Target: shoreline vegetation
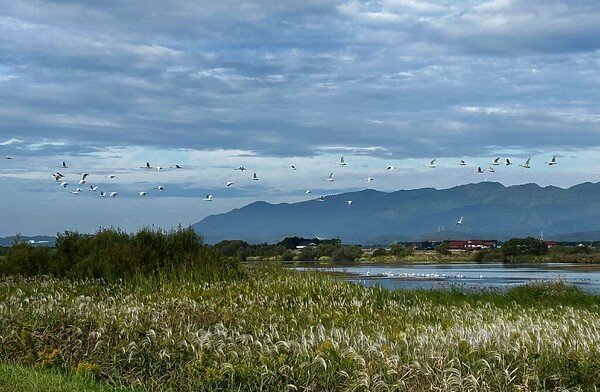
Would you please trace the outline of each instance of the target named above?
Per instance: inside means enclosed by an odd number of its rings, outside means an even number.
[[[187,228],[167,233],[149,230],[132,235],[110,230],[89,237],[69,232],[52,251],[17,245],[17,253],[3,256],[0,283],[0,391],[53,390],[53,385],[65,385],[61,390],[178,391],[396,391],[463,390],[498,391],[595,390],[600,384],[600,296],[589,294],[560,281],[528,284],[504,291],[416,290],[389,290],[345,282],[323,274],[293,271],[271,262],[242,263],[241,257],[229,257],[202,243],[201,238]],[[29,255],[22,273],[6,262],[17,255]]]

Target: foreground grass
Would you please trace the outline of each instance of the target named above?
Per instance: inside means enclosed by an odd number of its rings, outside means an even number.
[[[56,392],[104,392],[115,391],[124,392],[127,390],[112,388],[100,384],[88,376],[79,376],[64,374],[50,370],[44,370],[28,368],[14,365],[0,364],[0,392],[45,392],[49,391]]]
[[[316,275],[252,268],[244,279],[208,283],[196,278],[140,278],[133,282],[109,283],[98,280],[74,281],[45,278],[8,278],[0,281],[0,361],[75,374],[86,374],[109,385],[145,390],[229,390],[252,391],[260,390],[347,391],[388,390],[437,391],[593,390],[600,386],[600,299],[559,282],[522,287],[503,293],[464,293],[456,291],[390,291],[351,284]]]

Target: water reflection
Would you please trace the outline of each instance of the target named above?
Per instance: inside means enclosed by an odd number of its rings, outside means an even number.
[[[420,288],[425,289],[458,287],[468,289],[478,289],[487,288],[502,289],[534,281],[546,281],[561,280],[577,286],[590,293],[600,294],[600,265],[588,265],[561,263],[520,264],[505,264],[501,263],[485,264],[474,263],[454,264],[408,263],[380,264],[352,264],[348,263],[331,266],[314,266],[296,267],[303,270],[320,270],[344,274],[346,280],[360,283],[366,286],[371,286],[376,284],[389,289],[410,288]]]

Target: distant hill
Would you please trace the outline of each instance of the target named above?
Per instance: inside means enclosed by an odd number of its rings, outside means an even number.
[[[483,182],[439,190],[430,188],[384,192],[369,189],[329,196],[322,203],[314,200],[295,203],[270,204],[263,201],[258,201],[226,213],[209,216],[193,225],[194,229],[204,236],[206,242],[213,243],[226,239],[240,239],[251,243],[276,242],[288,236],[339,238],[345,243],[382,244],[398,241],[417,241],[432,237],[460,239],[465,238],[483,238],[504,239],[529,236],[539,237],[542,231],[545,238],[571,238],[572,233],[581,233],[586,237],[581,239],[590,240],[588,232],[600,231],[600,183],[584,183],[565,189],[552,186],[542,187],[535,184],[516,185],[507,187],[495,182]],[[463,225],[454,224],[462,215]],[[349,206],[345,200],[353,200]]]

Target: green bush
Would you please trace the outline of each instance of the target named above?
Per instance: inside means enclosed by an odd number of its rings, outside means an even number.
[[[105,278],[110,279],[125,278],[138,274],[158,274],[165,271],[202,271],[206,276],[216,277],[239,273],[239,264],[234,260],[225,261],[219,255],[203,244],[200,236],[191,228],[184,229],[180,227],[169,232],[151,228],[144,228],[132,235],[117,229],[101,229],[94,235],[85,235],[70,231],[58,234],[55,249],[36,247],[23,243],[16,244],[10,248],[6,256],[0,262],[1,270],[4,275],[20,274],[27,276],[46,274],[76,278]]]

